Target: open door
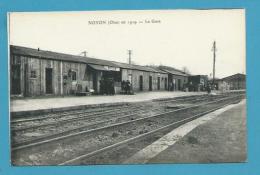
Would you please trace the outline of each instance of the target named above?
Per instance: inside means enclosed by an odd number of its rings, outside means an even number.
[[[143,77],[144,76],[140,75],[139,80],[139,87],[140,91],[143,91]]]
[[[96,94],[98,90],[98,83],[97,76],[97,72],[94,72],[93,75],[93,88],[95,92]]]
[[[53,78],[52,73],[52,68],[46,68],[45,73],[46,87],[46,94],[52,94],[53,93],[52,82],[52,76]]]
[[[166,77],[164,83],[165,90],[168,90],[168,82],[166,81],[168,81]]]
[[[178,90],[181,90],[181,79],[178,79]]]
[[[21,94],[21,70],[20,65],[12,65],[11,72],[11,94],[13,95],[17,95]]]
[[[157,80],[157,89],[160,90],[160,77],[158,77]]]
[[[152,91],[152,76],[149,76],[149,91]]]

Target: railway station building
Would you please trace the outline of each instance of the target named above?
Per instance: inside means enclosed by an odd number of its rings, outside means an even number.
[[[244,74],[238,73],[227,77],[225,77],[217,81],[218,83],[219,90],[242,90],[246,89],[246,75]]]
[[[176,69],[172,67],[164,66],[159,66],[159,69],[165,72],[167,72],[168,76],[168,85],[169,83],[168,90],[171,91],[182,91],[186,89],[188,82],[188,78],[190,75],[180,70]]]
[[[206,87],[208,83],[208,76],[206,75],[192,75],[188,77],[188,80],[189,84],[188,85],[189,91],[205,91],[206,89]]]
[[[168,90],[168,75],[166,71],[145,66],[135,65],[104,60],[81,56],[72,55],[24,47],[11,45],[10,48],[10,90],[11,96],[19,96],[23,97],[42,96],[52,95],[59,96],[72,95],[79,91],[84,92],[92,88],[97,95],[100,91],[100,81],[103,79],[113,79],[115,93],[120,93],[122,88],[121,85],[123,81],[129,80],[132,86],[132,90],[136,92],[139,91],[161,91]]]

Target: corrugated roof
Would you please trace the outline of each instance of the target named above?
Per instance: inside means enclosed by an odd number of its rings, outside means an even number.
[[[64,61],[75,62],[87,63],[94,64],[111,66],[115,67],[118,66],[114,64],[110,61],[92,58],[88,57],[78,56],[68,54],[60,53],[49,51],[40,50],[31,48],[24,47],[11,45],[10,48],[11,53],[20,55],[29,56],[46,59],[60,60]]]
[[[151,67],[146,66],[142,66],[133,64],[122,63],[116,62],[112,62],[122,68],[134,70],[139,70],[149,72],[164,73],[166,73],[161,70],[157,70]]]
[[[145,66],[136,65],[123,63],[112,61],[105,60],[87,57],[73,55],[55,52],[49,51],[41,50],[25,47],[20,46],[10,45],[10,52],[14,54],[28,56],[44,59],[49,59],[66,61],[73,62],[77,62],[89,64],[102,65],[108,66],[117,67],[128,69],[145,71],[149,72],[153,72],[164,73],[166,73],[160,70],[156,70],[152,68]]]
[[[230,80],[240,78],[246,78],[246,76],[247,75],[238,73],[227,77],[222,78],[222,80]]]
[[[187,74],[179,70],[172,67],[164,66],[159,66],[160,69],[168,73],[175,75],[185,76],[189,76],[189,74]]]
[[[105,71],[121,71],[119,70],[112,70],[108,68],[107,69],[102,65],[88,64],[89,66],[96,70]],[[118,67],[118,69],[119,69],[119,68]]]

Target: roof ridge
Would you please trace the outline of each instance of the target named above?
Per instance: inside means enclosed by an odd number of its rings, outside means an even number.
[[[121,67],[119,68],[132,69],[145,71],[154,72],[161,72],[162,74],[162,71],[155,70],[149,67],[141,65],[130,64],[114,61],[107,60],[96,58],[82,56],[52,51],[44,50],[40,50],[33,48],[15,45],[10,45],[12,52],[12,48],[14,49],[18,49],[15,51],[19,54],[25,54],[36,57],[40,57],[48,59],[61,60],[65,61],[78,62],[89,64],[93,64],[106,66]]]

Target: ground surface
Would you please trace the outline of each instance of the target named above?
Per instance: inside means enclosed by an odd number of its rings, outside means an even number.
[[[200,95],[205,94],[205,92],[173,92],[165,91],[159,92],[154,91],[150,92],[146,92],[138,93],[134,95],[126,95],[104,96],[99,96],[71,97],[55,97],[45,98],[23,99],[12,99],[11,102],[10,106],[11,112],[25,111],[30,110],[48,109],[55,108],[67,107],[85,105],[100,104],[107,103],[130,102],[137,102],[155,99],[162,98],[172,98],[181,96]]]
[[[163,151],[158,155],[148,161],[147,163],[163,163],[167,162],[178,163],[200,163],[223,162],[242,162],[246,161],[247,157],[246,148],[246,105],[245,100],[235,107],[231,109],[224,112],[217,117],[206,123],[197,127],[185,136],[172,146],[167,149]]]

